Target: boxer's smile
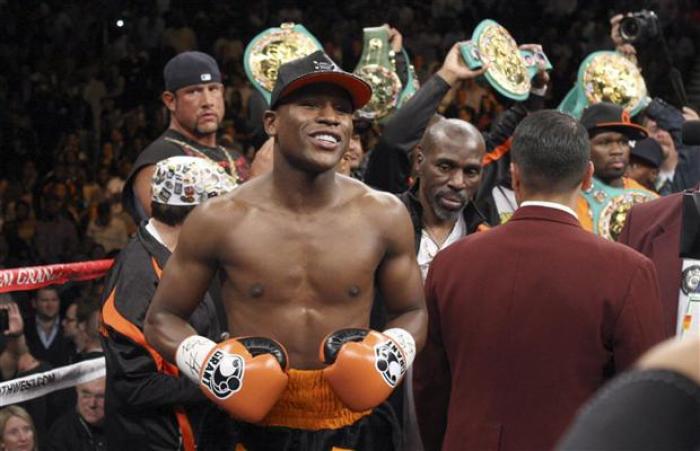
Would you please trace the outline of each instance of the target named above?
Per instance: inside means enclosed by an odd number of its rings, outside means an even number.
[[[336,133],[329,131],[317,131],[309,134],[315,146],[321,148],[325,150],[335,150],[338,145],[342,140],[340,136]]]

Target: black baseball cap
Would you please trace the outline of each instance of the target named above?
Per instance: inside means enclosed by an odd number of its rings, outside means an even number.
[[[620,106],[612,103],[603,102],[588,106],[581,115],[580,123],[587,129],[590,138],[599,133],[610,131],[614,131],[624,135],[631,140],[641,140],[647,137],[648,133],[646,129],[640,125],[631,122],[629,113]]]
[[[173,92],[187,86],[206,83],[222,82],[221,74],[217,63],[210,55],[197,51],[187,51],[177,55],[168,61],[164,69],[165,90]]]
[[[280,66],[277,79],[271,95],[270,108],[275,109],[279,104],[281,100],[303,87],[319,83],[326,83],[335,85],[345,90],[351,97],[354,109],[358,109],[362,107],[370,100],[372,92],[369,84],[360,78],[339,68],[324,52],[319,50],[309,55],[286,63]]]
[[[655,140],[651,138],[647,138],[636,142],[632,148],[631,146],[630,155],[645,161],[654,168],[659,168],[663,160],[663,152],[659,143]]]

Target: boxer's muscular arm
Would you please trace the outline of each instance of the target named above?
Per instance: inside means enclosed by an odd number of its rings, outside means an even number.
[[[417,352],[424,346],[427,330],[427,315],[425,306],[422,282],[415,256],[413,229],[409,215],[404,205],[394,196],[382,194],[382,202],[386,202],[382,209],[381,220],[385,233],[387,245],[384,258],[378,270],[378,285],[384,297],[389,320],[385,329],[396,328],[401,328],[409,331],[415,340]]]
[[[218,249],[220,245],[219,237],[221,233],[221,211],[217,209],[219,199],[214,199],[194,210],[187,218],[180,233],[177,247],[164,268],[163,275],[145,318],[144,331],[147,339],[155,349],[169,361],[174,363],[176,349],[183,339],[196,334],[195,330],[188,324],[187,320],[203,298],[218,266]]]

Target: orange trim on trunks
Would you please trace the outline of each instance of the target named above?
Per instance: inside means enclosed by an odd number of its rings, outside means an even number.
[[[337,397],[323,377],[322,370],[300,370],[290,369],[288,373],[289,381],[286,389],[279,400],[268,415],[260,424],[267,426],[276,426],[307,430],[338,429],[352,424],[371,413],[371,410],[355,412],[347,408]]]

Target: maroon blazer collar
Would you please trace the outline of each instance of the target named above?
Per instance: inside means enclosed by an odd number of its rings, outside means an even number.
[[[579,221],[570,214],[564,211],[553,208],[538,206],[526,206],[517,209],[509,221],[529,220],[533,219],[540,220],[544,220],[562,223],[580,228],[581,228]]]

